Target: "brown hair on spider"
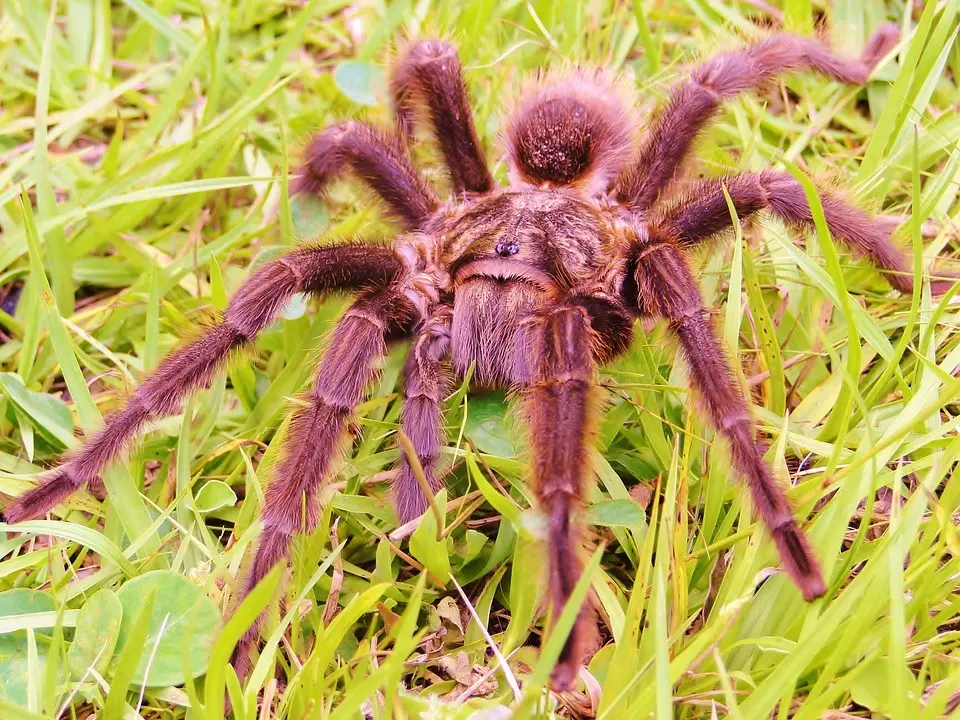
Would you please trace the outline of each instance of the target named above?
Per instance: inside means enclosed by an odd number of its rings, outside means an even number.
[[[338,323],[303,407],[296,410],[262,510],[263,534],[242,586],[242,597],[289,554],[292,537],[316,526],[319,492],[334,472],[352,414],[376,375],[376,366],[392,342],[410,338],[400,423],[434,492],[442,483],[438,460],[445,441],[441,404],[457,378],[474,365],[476,384],[516,391],[529,427],[532,482],[547,523],[549,597],[556,614],[565,606],[582,572],[577,515],[590,481],[589,450],[600,399],[597,368],[629,349],[638,317],[661,317],[676,338],[704,412],[730,447],[735,468],[778,549],[784,569],[808,601],[825,594],[827,586],[816,558],[757,442],[749,408],[709,319],[688,256],[732,226],[724,187],[741,221],[766,211],[789,223],[810,228],[813,220],[802,187],[791,175],[775,170],[702,180],[682,201],[662,202],[697,136],[728,98],[756,89],[784,71],[818,72],[843,83],[861,84],[898,39],[895,27],[884,26],[859,60],[839,57],[814,40],[780,34],[708,60],[671,89],[668,101],[637,137],[630,104],[602,72],[577,68],[530,85],[505,125],[511,183],[502,187],[492,177],[471,116],[461,65],[453,45],[436,39],[410,43],[391,76],[400,137],[356,121],[323,130],[311,143],[294,189],[314,193],[348,170],[371,187],[404,230],[390,246],[348,242],[301,248],[258,269],[234,295],[220,323],[164,359],[115,416],[73,456],[4,510],[10,523],[42,516],[100,474],[147,423],[179,412],[184,397],[209,384],[230,354],[253,343],[295,293],[350,292],[357,298]],[[912,292],[911,265],[890,239],[890,225],[827,193],[821,200],[832,235],[872,262],[900,292]],[[453,195],[443,201],[411,163],[401,138],[409,136],[418,117],[426,118],[449,173]],[[405,455],[391,490],[401,523],[419,517],[429,504]],[[558,691],[573,686],[582,660],[590,614],[582,611],[552,674]],[[232,655],[238,675],[245,676],[260,629],[254,626]]]

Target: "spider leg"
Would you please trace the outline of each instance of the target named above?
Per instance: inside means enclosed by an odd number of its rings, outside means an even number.
[[[546,312],[541,321],[530,327],[529,346],[532,379],[523,394],[533,456],[533,479],[540,506],[547,517],[549,558],[549,596],[556,616],[561,612],[579,579],[581,571],[579,534],[572,516],[582,502],[589,473],[589,448],[597,407],[594,348],[597,343],[586,308],[580,305],[565,304]],[[583,609],[567,640],[553,673],[552,682],[555,691],[571,689],[583,659],[588,610]]]
[[[401,428],[409,438],[432,490],[436,493],[442,482],[436,471],[436,464],[444,437],[442,403],[451,383],[451,372],[444,362],[450,352],[452,310],[442,305],[424,324],[415,340],[405,363],[404,372],[405,381]],[[421,516],[429,504],[415,476],[409,458],[404,453],[392,490],[393,498],[401,524]]]
[[[438,40],[421,40],[410,46],[392,74],[390,83],[399,129],[402,135],[408,138],[412,135],[415,117],[415,104],[422,98],[429,112],[435,138],[439,144],[457,193],[471,192],[482,193],[489,192],[495,184],[487,166],[474,125],[463,77],[462,68],[455,49],[451,44]]]
[[[725,186],[741,221],[765,208],[788,224],[813,227],[813,219],[803,188],[797,180],[787,173],[775,171],[765,171],[697,182],[689,193],[690,201],[678,203],[660,215],[660,221],[675,230],[679,244],[686,247],[695,246],[709,237],[730,227],[732,220],[723,190]],[[904,293],[911,293],[913,287],[912,264],[890,238],[891,224],[870,216],[828,193],[823,193],[820,199],[829,229],[834,236],[868,259],[883,272],[893,286]],[[950,288],[954,281],[935,281],[931,283],[934,294],[941,294]]]
[[[826,588],[818,563],[804,534],[794,519],[788,499],[773,477],[754,438],[754,431],[747,403],[733,376],[730,365],[712,328],[696,282],[680,249],[666,234],[654,229],[647,243],[637,245],[632,255],[633,278],[627,280],[628,294],[636,293],[640,312],[664,317],[679,340],[680,347],[689,367],[691,384],[698,391],[702,403],[718,431],[730,444],[734,466],[746,481],[756,510],[772,534],[786,570],[807,600],[823,596]]]
[[[261,517],[264,525],[258,548],[240,594],[240,601],[280,562],[286,558],[294,535],[315,528],[319,513],[318,492],[330,475],[333,464],[343,447],[350,418],[376,373],[376,365],[385,353],[388,342],[409,332],[418,313],[412,303],[395,289],[364,294],[348,310],[334,331],[330,344],[317,369],[308,405],[295,415],[283,445],[284,454],[267,489]],[[260,628],[257,622],[245,634],[234,650],[232,661],[239,676],[244,677],[249,669],[250,652],[259,635]]]
[[[638,155],[618,179],[617,199],[637,212],[643,212],[652,206],[660,193],[672,180],[698,134],[714,116],[723,101],[767,83],[778,73],[796,70],[813,70],[843,83],[864,84],[876,64],[897,42],[900,33],[894,25],[885,25],[875,34],[859,59],[838,57],[817,41],[787,34],[778,34],[745,48],[715,56],[696,69],[688,80],[674,87],[666,106],[647,131]]]
[[[207,386],[230,353],[249,345],[265,327],[273,322],[293,295],[305,291],[315,292],[387,285],[402,275],[403,263],[390,248],[356,243],[304,248],[262,266],[234,295],[221,322],[164,359],[154,373],[139,387],[126,403],[82,449],[40,484],[12,502],[2,511],[6,521],[14,523],[42,516],[88,482],[96,481],[106,465],[118,456],[145,424],[178,412],[182,400],[197,389]]]
[[[385,202],[390,212],[408,229],[415,229],[437,208],[439,201],[425,179],[412,165],[400,143],[371,126],[354,120],[326,128],[314,137],[307,148],[304,166],[292,187],[293,192],[319,193],[348,167]]]

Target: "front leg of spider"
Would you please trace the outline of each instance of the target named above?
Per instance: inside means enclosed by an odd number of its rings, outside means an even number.
[[[745,221],[765,209],[789,225],[809,229],[814,227],[812,213],[802,185],[789,173],[767,170],[759,173],[750,173],[698,181],[685,194],[685,198],[666,208],[655,208],[656,223],[670,228],[676,235],[678,244],[685,248],[697,247],[730,227],[733,222],[724,192],[725,188],[740,220]],[[869,259],[887,278],[891,285],[903,293],[910,294],[913,290],[912,263],[890,237],[892,225],[883,218],[871,216],[828,192],[819,195],[824,216],[832,236],[853,250],[857,255]],[[956,280],[933,280],[930,287],[934,295],[943,295]]]
[[[404,270],[402,260],[388,248],[351,243],[299,249],[262,267],[236,292],[221,322],[168,356],[127,401],[81,449],[33,489],[11,502],[2,512],[6,521],[14,523],[41,517],[86,484],[97,480],[106,466],[118,458],[146,424],[177,413],[183,400],[197,390],[208,386],[231,353],[251,345],[258,334],[275,320],[292,296],[300,292],[321,293],[332,290],[355,291],[365,287],[390,285],[402,276]]]
[[[388,211],[407,230],[417,229],[438,207],[439,200],[424,178],[411,164],[403,148],[396,139],[372,126],[353,120],[326,129],[315,136],[306,149],[304,166],[291,188],[294,193],[322,194],[330,184],[348,169],[367,184],[385,204]]]
[[[404,386],[401,428],[409,438],[431,491],[435,494],[440,488],[442,481],[437,466],[444,438],[442,401],[452,384],[452,373],[446,361],[450,352],[452,311],[448,306],[440,305],[424,323],[413,342],[403,369]],[[400,469],[392,487],[392,497],[400,523],[406,523],[422,515],[428,507],[428,500],[418,482],[410,458],[404,453],[401,457]]]
[[[662,229],[654,228],[631,248],[629,266],[632,274],[624,282],[626,299],[636,302],[641,314],[663,317],[678,340],[682,354],[690,370],[690,379],[702,405],[719,433],[729,442],[734,466],[746,483],[756,510],[772,535],[786,569],[806,600],[818,599],[827,590],[818,562],[806,537],[794,518],[786,495],[776,482],[754,437],[755,433],[746,399],[734,380],[734,374],[712,327],[698,287],[685,258],[673,238]]]
[[[568,603],[582,571],[580,537],[574,519],[584,497],[589,470],[589,449],[597,412],[596,366],[594,360],[594,349],[597,343],[586,308],[577,305],[565,304],[549,311],[531,327],[530,340],[532,379],[523,396],[523,407],[528,425],[532,452],[532,477],[540,508],[547,520],[548,592],[555,619]],[[572,690],[585,654],[589,619],[587,607],[583,607],[565,644],[551,677],[554,690]]]
[[[350,419],[356,407],[362,400],[390,341],[408,335],[418,320],[418,310],[395,287],[383,291],[366,293],[352,305],[334,331],[330,346],[318,367],[307,405],[294,416],[283,446],[283,457],[267,490],[261,518],[264,526],[259,544],[241,591],[243,598],[280,562],[287,558],[292,539],[299,533],[313,530],[319,517],[318,492],[330,475],[333,464],[343,448]],[[239,677],[245,677],[249,670],[250,652],[259,635],[260,627],[256,624],[248,630],[234,650],[232,661]]]

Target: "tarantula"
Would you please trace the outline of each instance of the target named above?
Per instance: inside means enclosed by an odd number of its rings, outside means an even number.
[[[319,513],[317,496],[345,442],[351,414],[362,399],[390,342],[413,338],[404,374],[402,426],[433,491],[442,483],[437,463],[444,440],[442,404],[454,381],[473,365],[477,385],[515,389],[522,401],[532,446],[532,478],[547,525],[549,599],[556,611],[565,605],[581,572],[576,515],[590,478],[588,451],[598,409],[597,368],[628,350],[637,318],[662,317],[676,337],[706,414],[731,447],[733,462],[779,551],[783,566],[808,601],[824,594],[827,587],[813,552],[755,439],[749,408],[709,320],[687,255],[733,225],[723,188],[742,221],[766,210],[789,224],[812,227],[812,216],[802,187],[791,175],[772,170],[701,181],[682,201],[662,201],[696,138],[727,98],[761,87],[782,71],[815,71],[841,82],[861,84],[898,39],[896,27],[879,30],[858,60],[839,57],[814,40],[783,34],[711,58],[670,91],[670,99],[637,140],[632,105],[615,81],[599,70],[576,69],[544,76],[526,88],[504,127],[510,182],[501,188],[491,175],[472,118],[456,48],[441,40],[416,41],[407,48],[390,78],[398,133],[386,133],[362,122],[345,122],[314,136],[292,190],[316,194],[349,169],[376,193],[405,231],[390,245],[343,242],[301,248],[262,267],[237,291],[219,323],[169,356],[77,454],[5,509],[8,522],[40,517],[99,474],[149,422],[177,413],[186,394],[208,385],[229,354],[250,345],[296,293],[352,292],[358,297],[339,322],[317,370],[308,402],[294,417],[262,511],[263,532],[241,592],[244,596],[289,553],[292,536],[315,527]],[[821,200],[831,233],[874,263],[900,292],[912,292],[910,265],[888,236],[891,226],[826,193]],[[453,197],[443,202],[413,166],[404,147],[422,117],[430,125],[452,182]],[[428,505],[409,458],[403,457],[391,491],[402,522],[421,516]],[[552,678],[555,689],[571,688],[582,662],[588,617],[582,609]],[[259,630],[251,627],[234,653],[234,665],[243,676]]]

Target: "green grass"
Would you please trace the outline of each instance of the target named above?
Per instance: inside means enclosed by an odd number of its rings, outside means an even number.
[[[293,399],[308,381],[315,350],[344,307],[343,300],[295,306],[216,382],[148,435],[128,460],[106,473],[107,501],[80,492],[47,520],[26,525],[0,539],[0,714],[5,718],[221,718],[227,693],[236,718],[501,718],[483,708],[512,707],[516,718],[566,716],[591,706],[599,718],[667,717],[819,718],[832,709],[899,718],[938,718],[959,691],[960,543],[953,519],[960,505],[957,306],[931,298],[926,286],[903,298],[821,233],[804,237],[766,220],[701,262],[704,294],[752,395],[772,463],[803,516],[830,579],[829,597],[807,605],[777,568],[776,553],[730,475],[728,454],[688,398],[685,372],[662,326],[641,331],[630,354],[602,373],[607,400],[593,464],[598,481],[587,510],[597,548],[586,576],[601,604],[602,644],[577,695],[559,699],[544,690],[558,638],[541,646],[542,550],[513,412],[501,396],[456,391],[447,404],[449,484],[411,537],[398,535],[383,476],[396,463],[400,346],[388,356],[380,382],[356,416],[362,432],[336,476],[318,532],[299,543],[288,573],[276,573],[236,609],[236,579],[258,531],[256,515]],[[390,122],[381,68],[397,36],[442,33],[459,43],[478,123],[501,181],[506,173],[496,141],[501,107],[525,73],[574,59],[624,71],[648,106],[696,59],[756,34],[753,4],[701,0],[571,3],[293,0],[68,0],[9,0],[0,9],[0,299],[19,293],[16,311],[0,311],[0,491],[14,497],[107,414],[186,332],[218,310],[263,256],[323,235],[390,235],[391,229],[355,184],[337,185],[328,202],[289,197],[282,179],[311,131],[347,116]],[[903,2],[783,0],[787,26],[806,33],[825,12],[835,47],[854,55],[884,18],[901,24],[905,42],[865,91],[792,74],[763,96],[732,101],[697,149],[704,173],[718,174],[776,165],[806,177],[831,178],[867,206],[909,219],[897,238],[912,250],[917,272],[955,251],[960,176],[959,1],[932,3],[905,19]],[[264,651],[245,684],[225,664],[233,644],[263,607],[268,609]],[[427,165],[437,154],[426,144],[417,153]],[[921,239],[921,225],[933,221],[935,237]]]

